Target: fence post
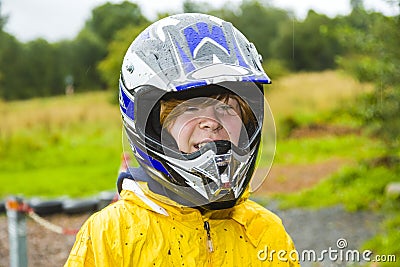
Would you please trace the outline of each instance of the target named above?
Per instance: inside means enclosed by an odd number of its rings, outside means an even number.
[[[21,208],[24,204],[21,198],[16,197],[12,197],[7,200],[6,204],[8,221],[9,244],[10,252],[10,267],[27,267],[27,256],[26,225],[26,217],[25,213]]]

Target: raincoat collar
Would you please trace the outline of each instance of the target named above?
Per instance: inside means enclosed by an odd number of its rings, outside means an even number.
[[[264,209],[252,201],[248,200],[249,193],[247,191],[236,206],[228,209],[218,210],[210,210],[203,212],[196,208],[188,207],[177,203],[161,194],[155,193],[152,187],[150,191],[148,181],[142,178],[147,175],[141,168],[137,168],[135,172],[125,173],[120,173],[117,184],[118,191],[123,199],[134,202],[139,205],[147,209],[160,214],[173,217],[175,219],[183,221],[196,221],[200,220],[204,221],[213,220],[232,219],[244,227],[247,237],[254,246],[258,245],[269,224],[268,220],[264,216],[260,215],[260,209]],[[126,186],[133,183],[135,186]],[[131,180],[124,183],[125,179]],[[136,175],[134,180],[132,174]],[[139,181],[135,178],[138,177]]]

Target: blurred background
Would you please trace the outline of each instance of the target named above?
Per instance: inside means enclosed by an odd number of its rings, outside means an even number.
[[[123,56],[131,42],[146,26],[159,19],[172,14],[186,12],[209,13],[231,22],[253,42],[264,59],[264,68],[273,81],[266,93],[277,126],[277,143],[275,160],[267,180],[253,196],[262,204],[279,201],[279,209],[307,208],[322,209],[341,205],[346,212],[369,212],[382,216],[377,233],[361,245],[380,253],[400,255],[400,192],[393,189],[400,180],[400,0],[365,1],[361,0],[325,1],[270,1],[266,0],[208,1],[180,0],[157,3],[153,1],[22,1],[0,0],[0,200],[12,195],[48,198],[64,196],[80,198],[92,196],[104,190],[113,190],[121,163],[122,141],[117,91],[119,73]],[[264,168],[262,159],[259,168]]]

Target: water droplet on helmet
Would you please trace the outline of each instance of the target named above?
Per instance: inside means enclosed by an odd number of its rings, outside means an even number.
[[[126,67],[126,68],[128,72],[132,74],[134,70],[134,66],[131,64]]]

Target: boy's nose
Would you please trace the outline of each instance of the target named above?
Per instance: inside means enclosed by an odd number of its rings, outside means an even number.
[[[222,126],[220,122],[219,122],[217,117],[215,113],[215,111],[213,107],[209,107],[205,109],[204,109],[199,120],[199,127],[202,129],[214,131],[219,130],[223,127]]]
[[[199,125],[200,129],[212,131],[217,131],[221,129],[222,129],[222,125],[216,120],[212,118],[208,117],[202,117],[201,119],[200,117]]]

